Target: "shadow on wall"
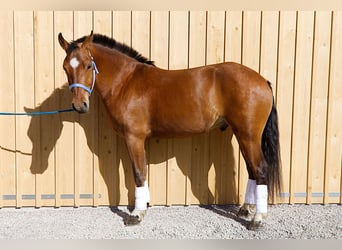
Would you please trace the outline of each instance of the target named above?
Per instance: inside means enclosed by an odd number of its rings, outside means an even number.
[[[65,122],[81,125],[87,140],[87,146],[91,152],[97,155],[100,174],[101,174],[108,189],[108,195],[109,205],[114,206],[120,205],[120,189],[119,184],[124,182],[128,192],[128,205],[134,205],[134,184],[132,170],[124,140],[116,136],[111,127],[109,116],[100,98],[96,94],[91,97],[90,103],[92,116],[88,114],[79,115],[75,112],[49,116],[32,116],[27,134],[32,142],[32,160],[30,169],[32,174],[43,174],[49,166],[49,157],[62,133]],[[192,155],[186,155],[180,149],[184,139],[161,140],[153,139],[147,143],[147,156],[149,164],[156,164],[164,162],[169,159],[175,158],[181,171],[190,180],[193,194],[201,204],[237,204],[238,197],[235,180],[237,179],[232,169],[235,163],[231,141],[232,131],[228,128],[224,133],[216,129],[208,134],[194,136],[190,143]],[[57,88],[50,96],[34,109],[25,108],[26,112],[53,110],[57,107],[69,107],[71,103],[71,93],[66,85],[61,88]],[[208,173],[212,163],[215,168],[215,194],[210,190],[208,180]],[[121,160],[126,179],[120,181],[119,166]],[[69,167],[74,168],[71,162]],[[99,125],[94,125],[95,121]]]

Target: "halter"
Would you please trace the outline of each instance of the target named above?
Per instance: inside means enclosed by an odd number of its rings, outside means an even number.
[[[93,80],[91,88],[88,87],[81,83],[72,83],[69,87],[70,90],[77,87],[83,89],[89,93],[90,96],[92,92],[93,91],[96,79],[96,76],[99,72],[94,61],[94,59],[91,55],[91,62],[93,70]]]

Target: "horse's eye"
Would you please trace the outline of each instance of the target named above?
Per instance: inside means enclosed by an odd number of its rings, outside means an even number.
[[[90,64],[87,65],[87,70],[90,70],[92,67],[92,65]]]

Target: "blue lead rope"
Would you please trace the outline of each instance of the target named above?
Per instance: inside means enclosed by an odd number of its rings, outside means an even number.
[[[70,112],[75,111],[72,109],[65,109],[61,110],[50,111],[38,112],[18,112],[20,113],[14,112],[0,112],[0,115],[9,116],[33,116],[48,115],[52,115],[60,113]]]

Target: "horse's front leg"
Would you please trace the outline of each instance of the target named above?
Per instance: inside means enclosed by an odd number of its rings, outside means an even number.
[[[248,180],[245,196],[245,201],[238,213],[238,216],[246,220],[250,220],[254,217],[256,210],[255,192],[256,188],[256,182],[255,178],[254,180],[250,178]]]
[[[136,187],[135,190],[135,208],[131,215],[125,223],[128,225],[134,225],[140,223],[143,219],[146,214],[147,210],[147,205],[150,201],[150,196],[148,187],[147,182],[147,169],[145,149],[145,136],[138,136],[130,134],[125,136],[127,146],[132,163],[133,170]]]

